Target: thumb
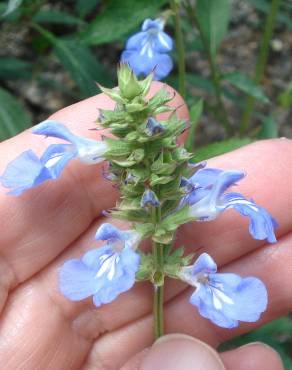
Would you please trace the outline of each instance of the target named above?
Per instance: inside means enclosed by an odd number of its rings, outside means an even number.
[[[136,364],[135,369],[144,370],[155,370],[159,369],[164,370],[226,370],[217,352],[211,347],[197,339],[195,339],[186,335],[178,334],[172,334],[163,337],[156,341],[154,345],[148,350],[147,354],[140,359],[138,369]],[[130,370],[131,366],[126,368]]]

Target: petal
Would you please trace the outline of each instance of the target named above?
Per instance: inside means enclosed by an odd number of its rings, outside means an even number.
[[[249,227],[249,231],[252,236],[256,239],[261,240],[267,239],[270,243],[274,243],[277,241],[275,236],[274,229],[279,226],[276,221],[264,208],[259,206],[251,200],[247,200],[245,197],[238,193],[230,193],[223,196],[223,209],[233,208],[238,211],[241,215],[249,217],[250,222]]]
[[[169,55],[166,54],[156,53],[151,49],[151,53],[146,52],[144,53],[142,48],[141,52],[134,50],[126,50],[122,53],[121,57],[121,61],[129,63],[130,66],[134,72],[137,76],[143,75],[148,76],[154,69],[154,79],[158,80],[162,79],[168,75],[173,67],[173,62]]]
[[[191,205],[197,202],[207,195],[212,196],[212,198],[218,198],[219,194],[221,194],[229,187],[235,184],[236,182],[244,177],[244,173],[240,171],[230,170],[232,171],[225,171],[218,169],[210,168],[206,168],[198,171],[188,180],[198,188],[190,198]]]
[[[206,253],[202,253],[195,262],[192,269],[192,275],[195,275],[201,273],[207,273],[207,274],[211,273],[215,273],[217,270],[217,266],[215,262],[212,258],[211,256]]]
[[[164,131],[165,131],[165,127],[158,122],[155,118],[151,117],[150,117],[147,122],[146,127],[146,132],[148,135],[149,136],[153,136],[158,134]]]
[[[162,31],[160,31],[155,38],[153,35],[152,44],[153,50],[159,53],[166,53],[172,50],[173,48],[173,41],[171,37],[169,35]]]
[[[194,292],[190,298],[190,303],[197,306],[201,315],[219,326],[227,328],[232,328],[238,326],[238,321],[253,322],[257,321],[262,313],[266,310],[267,304],[267,292],[264,284],[258,279],[254,277],[241,278],[240,276],[233,274],[218,274],[209,274],[208,282],[201,283],[198,289]]]
[[[114,226],[108,223],[103,223],[98,229],[96,233],[95,238],[97,240],[101,240],[105,241],[110,240],[124,240],[122,232],[117,228]]]
[[[224,193],[229,187],[233,185],[238,181],[242,179],[245,175],[242,171],[230,170],[229,171],[225,171],[221,172],[217,178],[217,181],[215,182],[210,194],[211,201],[217,201],[220,195]]]
[[[128,248],[125,248],[123,252],[122,252],[120,256],[121,260],[121,264],[122,264],[125,271],[129,273],[134,274],[136,273],[139,267],[140,259],[140,255],[136,252]]]
[[[103,304],[109,303],[116,299],[118,295],[130,289],[134,285],[135,281],[135,275],[139,267],[140,259],[139,254],[135,252],[130,249],[124,249],[116,266],[116,272],[114,278],[111,280],[104,280],[103,286],[101,288],[93,297],[93,301],[96,306]]]
[[[156,207],[160,205],[160,204],[159,200],[156,195],[152,190],[148,189],[146,189],[142,196],[141,201],[141,207],[144,208],[148,206],[151,206]]]
[[[106,256],[112,255],[114,252],[111,247],[111,246],[106,245],[99,248],[92,249],[85,253],[81,260],[88,267],[93,270],[97,273],[104,258],[101,259],[101,257]]]
[[[3,186],[7,188],[12,189],[8,194],[14,195],[18,195],[22,194],[26,190],[32,188],[38,185],[46,180],[50,178],[50,174],[48,170],[43,166],[40,160],[37,156],[32,150],[28,150],[21,154],[8,164],[3,174],[0,179]]]
[[[203,168],[195,173],[189,180],[190,181],[195,185],[196,184],[203,188],[209,188],[213,186],[216,182],[220,174],[225,171],[219,169],[211,168]]]
[[[215,183],[209,185],[209,188],[197,189],[194,190],[191,195],[188,196],[186,201],[191,205],[190,210],[190,216],[195,218],[199,221],[210,221],[215,219],[222,212],[222,208],[220,208],[220,198],[225,190],[234,184],[244,176],[244,173],[240,171],[224,171],[219,173],[216,179]],[[199,195],[199,199],[196,193],[197,191]]]
[[[155,66],[152,59],[148,58],[143,55],[141,56],[140,52],[136,50],[124,50],[121,56],[121,62],[127,62],[130,66],[136,76],[144,75],[145,76],[149,75],[153,70]]]
[[[202,283],[191,296],[190,301],[191,304],[196,306],[201,316],[208,319],[218,326],[226,328],[233,328],[238,326],[238,321],[224,315],[224,313],[214,308],[213,299],[212,294],[208,287],[203,284]]]
[[[155,53],[154,55],[153,62],[155,68],[154,71],[154,79],[156,80],[160,80],[165,78],[171,71],[173,67],[173,62],[170,56],[166,54]]]
[[[97,284],[97,280],[95,278],[95,272],[92,270],[81,261],[76,259],[70,260],[64,263],[60,270],[59,275],[59,285],[61,293],[66,297],[74,301],[78,301],[86,298],[94,294],[98,288]]]
[[[126,45],[125,49],[136,50],[140,51],[144,44],[147,42],[148,38],[149,37],[147,32],[140,32],[136,34],[135,34],[128,39]]]
[[[142,25],[142,31],[146,31],[150,29],[163,30],[165,21],[161,18],[158,18],[154,20],[147,18],[149,19],[144,20],[143,24]]]
[[[82,163],[84,163],[88,165],[92,165],[100,162],[104,160],[104,156],[108,149],[108,144],[104,141],[97,141],[80,137],[76,137],[75,142],[78,154],[78,157]]]
[[[198,202],[203,198],[209,195],[212,188],[216,182],[219,176],[223,171],[223,170],[211,168],[206,168],[197,171],[191,178],[190,176],[189,182],[194,186],[194,190],[189,195],[184,198],[184,204],[192,205]]]
[[[231,298],[234,304],[223,304],[222,310],[225,315],[236,320],[248,322],[253,322],[257,321],[262,313],[266,310],[268,302],[268,297],[266,288],[262,281],[257,278],[251,277],[242,278],[235,274],[228,273],[224,274],[219,273],[214,276],[210,276],[210,283],[219,286],[227,296]]]
[[[52,120],[45,120],[34,127],[32,130],[33,133],[38,135],[42,135],[50,137],[54,137],[65,140],[74,144],[76,140],[76,135],[70,132],[71,131],[62,124],[62,123]]]
[[[72,159],[77,155],[76,151],[74,150],[74,146],[70,144],[51,144],[46,150],[40,159],[43,164],[49,171],[52,179],[58,178],[61,174],[64,168],[68,163]]]

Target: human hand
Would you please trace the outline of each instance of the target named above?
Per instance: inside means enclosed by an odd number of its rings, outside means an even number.
[[[1,273],[0,300],[2,311],[0,331],[0,366],[5,369],[119,369],[128,361],[148,362],[151,350],[143,360],[141,355],[131,360],[134,355],[152,344],[152,293],[150,285],[142,283],[136,284],[132,290],[122,295],[114,302],[97,309],[92,306],[91,299],[77,303],[66,300],[58,291],[57,270],[67,259],[81,256],[85,251],[94,247],[93,236],[98,226],[104,221],[101,215],[102,210],[113,207],[118,194],[102,176],[101,170],[94,166],[87,167],[74,163],[67,168],[57,182],[50,181],[20,197],[8,197],[1,188],[1,206],[2,220],[0,269]],[[253,197],[273,214],[280,224],[278,244],[265,246],[263,241],[255,241],[248,234],[245,221],[230,211],[215,221],[198,225],[193,223],[182,228],[178,236],[178,244],[186,246],[189,252],[194,251],[211,253],[223,270],[260,277],[269,289],[269,306],[261,321],[255,324],[242,324],[239,328],[228,330],[216,327],[198,315],[194,307],[187,303],[191,291],[179,282],[171,282],[166,288],[166,298],[165,311],[167,332],[183,332],[201,339],[215,347],[221,342],[251,329],[291,310],[291,293],[289,287],[292,272],[289,266],[292,258],[292,252],[289,246],[292,235],[291,217],[286,210],[291,208],[292,192],[286,185],[292,178],[291,162],[292,156],[292,144],[287,140],[275,140],[255,144],[211,160],[212,165],[222,168],[236,168],[246,171],[248,175],[240,186],[244,193]],[[102,132],[90,131],[98,114],[98,108],[113,108],[115,104],[102,94],[57,112],[53,118],[65,123],[75,132],[84,136],[96,138]],[[1,144],[1,173],[9,161],[28,148],[43,152],[44,141],[28,132],[24,133]],[[245,347],[244,354],[227,353],[221,356],[229,368],[238,370],[251,353],[255,359],[254,347]],[[281,370],[281,365],[273,351],[257,347],[263,369]],[[187,109],[183,106],[177,110],[182,119],[187,116]],[[172,103],[179,107],[182,103],[178,95]],[[178,345],[173,353],[183,357]],[[125,365],[124,369],[134,369],[136,365]],[[163,368],[160,359],[159,368]],[[200,346],[200,353],[204,353]]]

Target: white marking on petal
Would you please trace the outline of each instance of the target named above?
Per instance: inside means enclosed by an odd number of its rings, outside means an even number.
[[[140,55],[148,54],[147,55],[150,59],[153,58],[154,53],[153,52],[152,47],[152,43],[150,39],[143,45],[143,46],[140,52]]]
[[[220,300],[216,295],[215,292],[212,291],[212,295],[213,303],[214,307],[218,310],[222,309],[223,306]]]
[[[153,58],[154,53],[153,55],[152,45],[149,45],[147,52],[147,54],[150,59]]]
[[[145,42],[140,52],[140,55],[144,55],[147,51],[148,46],[149,42],[147,42],[149,41]]]
[[[162,45],[163,45],[170,50],[171,50],[171,46],[167,43],[167,41],[164,37],[162,32],[159,32],[158,34],[158,38]]]
[[[107,144],[105,142],[99,141],[101,142],[96,142],[96,144],[83,145],[78,147],[78,156],[81,162],[82,162],[89,165],[95,164],[100,162],[103,160],[103,156],[107,150],[108,148]]]
[[[112,280],[115,274],[116,266],[116,265],[119,261],[120,258],[118,254],[115,253],[111,255],[107,254],[103,255],[99,258],[101,262],[101,266],[97,273],[95,277],[98,278],[105,274],[106,274],[108,279],[111,280]]]
[[[120,257],[119,258],[118,254],[111,265],[110,269],[107,275],[108,279],[111,281],[113,278],[115,274],[116,266],[119,261]]]
[[[211,290],[212,294],[213,303],[215,308],[219,310],[220,310],[224,307],[223,306],[222,302],[228,304],[233,305],[234,303],[234,301],[227,295],[223,292],[221,291],[219,287],[209,286]]]
[[[49,169],[49,168],[53,167],[57,162],[58,164],[58,162],[64,154],[65,153],[59,153],[61,154],[56,154],[56,155],[52,157],[46,162],[45,167]]]
[[[251,203],[250,201],[239,198],[235,199],[232,199],[234,200],[228,202],[227,204],[228,206],[233,205],[241,204],[245,205],[249,207],[256,212],[260,211],[259,210],[256,206]]]
[[[204,197],[198,202],[189,207],[189,213],[190,217],[193,217],[197,219],[197,221],[210,221],[216,219],[220,212],[219,208],[217,206],[214,202],[210,202],[210,201],[209,197]]]

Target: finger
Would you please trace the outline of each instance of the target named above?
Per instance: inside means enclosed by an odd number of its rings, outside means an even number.
[[[220,355],[227,369],[234,370],[258,370],[262,369],[269,370],[284,370],[283,364],[281,359],[277,352],[272,348],[265,344],[258,342],[256,343],[252,343],[239,347],[239,348],[222,353]]]
[[[2,230],[0,238],[0,246],[3,268],[10,272],[4,287],[13,286],[29,277],[39,270],[81,234],[100,213],[104,209],[113,206],[118,194],[109,182],[103,179],[100,166],[83,166],[77,163],[71,163],[58,181],[49,181],[39,187],[28,192],[20,197],[11,197],[4,194],[3,188],[0,198],[0,217],[2,221]],[[87,130],[94,127],[99,108],[108,109],[113,109],[113,102],[103,94],[101,94],[66,108],[51,117],[61,121],[76,133],[97,139],[101,133]],[[51,143],[53,139],[41,139],[27,131],[1,145],[0,152],[2,169],[13,158],[25,149],[31,148],[37,151],[43,150],[44,143]],[[187,109],[180,96],[176,94],[170,105],[178,108],[177,113],[180,118],[188,118]],[[152,96],[161,87],[161,83],[154,82],[151,92]],[[168,87],[172,94],[174,90]]]
[[[160,368],[166,370],[172,370],[170,369],[181,370],[194,369],[194,363],[197,369],[209,370],[210,366],[206,361],[213,360],[212,367],[222,369],[223,364],[225,365],[224,369],[233,370],[257,370],[261,369],[270,370],[284,370],[283,365],[280,357],[274,349],[260,342],[247,344],[236,349],[220,353],[221,361],[217,353],[209,346],[203,342],[186,335],[178,334],[172,334],[164,337],[155,343],[150,349],[148,348],[132,357],[120,370],[144,370],[148,366],[151,370]],[[88,366],[82,370],[93,370],[94,367]],[[179,361],[184,361],[182,365]]]
[[[157,369],[170,370],[193,370],[194,368],[197,370],[224,370],[226,369],[219,355],[215,352],[213,348],[200,341],[188,336],[175,334],[160,338],[140,360],[140,362],[137,367],[134,367],[130,364],[123,366],[121,370],[153,370]],[[93,370],[93,368],[89,368],[85,370]]]

